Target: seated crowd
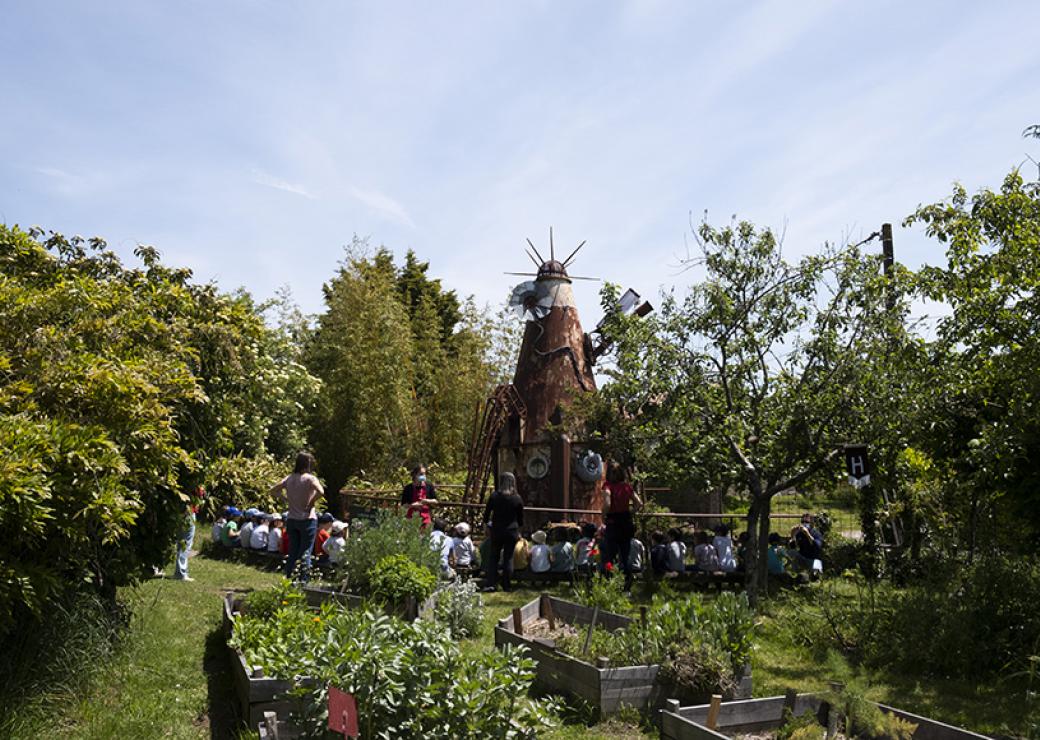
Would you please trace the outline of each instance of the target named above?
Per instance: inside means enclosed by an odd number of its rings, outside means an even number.
[[[282,557],[288,556],[289,539],[285,530],[286,513],[267,513],[254,508],[241,510],[233,506],[226,506],[213,524],[212,531],[212,541],[226,547],[268,553]],[[317,527],[312,554],[317,563],[337,563],[349,532],[348,523],[338,520],[329,512],[317,516]]]
[[[676,528],[651,532],[648,563],[646,545],[638,538],[632,538],[628,558],[629,572],[639,574],[648,566],[656,577],[674,578],[683,573],[731,573],[744,571],[747,534],[742,532],[735,544],[727,525],[719,524],[712,531],[696,530],[689,539],[684,529]],[[514,551],[514,569],[536,575],[552,573],[588,575],[596,571],[612,571],[616,564],[602,562],[605,527],[588,522],[578,524],[556,524],[547,532],[540,529],[532,533],[529,540],[520,536]],[[227,506],[213,524],[212,540],[224,546],[287,556],[288,540],[284,528],[285,514]],[[491,539],[485,536],[479,549],[473,542],[470,523],[464,522],[451,526],[442,518],[431,519],[430,546],[439,552],[441,574],[447,578],[454,578],[457,572],[477,572],[482,562],[488,562]],[[775,532],[769,535],[767,553],[769,574],[782,575],[792,570],[821,571],[822,538],[807,513],[801,523],[792,529],[787,543]],[[338,564],[349,533],[349,525],[326,512],[318,516],[313,556],[318,563]]]

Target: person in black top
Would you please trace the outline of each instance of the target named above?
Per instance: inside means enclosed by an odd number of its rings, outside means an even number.
[[[499,477],[499,486],[489,497],[485,508],[484,521],[490,528],[491,552],[487,565],[487,584],[484,591],[494,591],[497,586],[500,557],[502,564],[502,580],[503,590],[510,591],[513,568],[513,557],[523,520],[524,504],[516,489],[515,475],[503,472]]]

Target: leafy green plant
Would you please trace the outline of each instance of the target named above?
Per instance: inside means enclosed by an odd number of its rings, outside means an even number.
[[[607,578],[597,573],[589,580],[575,584],[572,588],[573,601],[588,607],[598,607],[603,610],[621,614],[629,613],[633,606],[624,592],[624,579],[619,577]]]
[[[522,647],[464,655],[455,639],[439,624],[423,621],[407,623],[375,612],[342,610],[327,606],[315,613],[295,604],[286,604],[266,618],[244,613],[235,622],[232,643],[242,649],[249,664],[262,667],[266,675],[294,681],[305,708],[298,720],[310,737],[321,737],[327,720],[326,707],[327,685],[352,693],[357,699],[362,738],[417,737],[444,739],[466,737],[531,738],[554,723],[554,703],[530,700],[527,695],[534,677],[534,664]]]
[[[691,698],[703,698],[704,694],[731,689],[736,685],[737,677],[750,658],[754,621],[745,596],[727,592],[710,601],[693,594],[681,599],[655,601],[648,613],[645,626],[640,620],[632,622],[626,629],[610,631],[598,627],[594,629],[587,655],[583,652],[585,633],[582,629],[573,635],[562,635],[557,640],[557,648],[566,653],[586,659],[591,656],[608,658],[616,665],[661,664],[665,678]]]
[[[306,597],[289,579],[283,579],[277,587],[249,592],[245,599],[245,607],[249,614],[262,620],[269,619],[282,608],[287,606],[294,607],[306,606]]]
[[[376,565],[371,576],[371,585],[373,597],[387,604],[401,604],[409,597],[420,603],[431,595],[437,583],[437,577],[412,561],[406,555],[391,555],[383,558]]]
[[[429,535],[420,528],[417,518],[408,519],[401,513],[394,511],[379,511],[375,522],[358,528],[359,532],[352,532],[343,549],[341,570],[344,574],[344,584],[347,590],[357,593],[370,592],[377,565],[386,555],[396,554],[419,566],[436,577],[440,573],[439,554],[430,547]]]
[[[457,580],[439,589],[434,595],[434,617],[438,623],[444,625],[452,636],[457,639],[473,637],[479,634],[483,625],[483,606],[476,580],[465,581]]]

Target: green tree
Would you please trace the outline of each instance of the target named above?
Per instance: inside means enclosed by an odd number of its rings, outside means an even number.
[[[972,554],[981,547],[1034,551],[1040,540],[1040,378],[1035,370],[1040,364],[1040,184],[1026,181],[1016,169],[1006,177],[999,191],[984,189],[972,196],[958,184],[948,200],[919,208],[905,223],[924,223],[927,233],[946,246],[947,266],[925,268],[920,272],[924,296],[947,304],[952,311],[939,321],[936,341],[931,345],[933,376],[928,425],[921,428],[918,443],[939,464],[950,468],[944,491],[947,506],[960,524],[961,540]]]
[[[372,259],[365,256],[366,243],[356,237],[337,273],[324,287],[326,311],[319,317],[307,356],[309,370],[323,381],[312,433],[313,446],[331,490],[336,491],[354,474],[388,474],[408,458],[417,411],[413,388],[414,345],[408,314],[399,297],[392,260],[384,249]]]
[[[707,487],[737,486],[749,494],[748,594],[754,603],[766,580],[766,547],[772,498],[779,492],[821,480],[834,480],[841,471],[837,459],[844,443],[857,433],[867,410],[873,358],[887,342],[884,285],[877,259],[864,256],[857,248],[833,249],[791,263],[784,259],[773,232],[742,222],[720,229],[703,223],[696,233],[702,254],[688,266],[704,270],[704,279],[692,286],[685,298],[665,294],[661,311],[645,320],[621,316],[613,309],[615,294],[604,294],[608,335],[614,338],[612,384],[623,384],[604,392],[618,413],[612,426],[641,449],[647,467],[673,478],[690,470]]]
[[[192,284],[190,271],[165,267],[152,246],[137,249],[143,269],[126,269],[104,242],[0,226],[0,460],[0,523],[6,535],[0,543],[0,632],[44,610],[47,601],[86,583],[112,599],[117,586],[135,581],[152,566],[164,564],[185,524],[185,490],[222,461],[250,461],[269,457],[263,443],[270,420],[268,399],[281,390],[279,377],[265,371],[276,364],[265,352],[269,334],[248,295],[221,295],[213,286]]]

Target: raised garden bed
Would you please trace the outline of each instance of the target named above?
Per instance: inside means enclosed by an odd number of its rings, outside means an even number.
[[[322,586],[304,585],[302,590],[307,600],[308,605],[315,608],[331,602],[337,603],[346,608],[352,609],[362,607],[365,600],[360,596]],[[434,596],[431,595],[426,601],[418,604],[414,598],[406,598],[404,602],[392,608],[388,607],[386,611],[392,616],[397,616],[403,619],[412,620],[423,618],[432,612],[434,605]]]
[[[821,726],[821,734],[829,721],[830,707],[816,695],[807,694],[786,696],[723,702],[719,707],[714,730],[708,728],[711,704],[682,707],[672,700],[661,712],[661,737],[666,740],[727,740],[738,735],[754,734],[758,737],[766,737],[782,725],[785,707],[791,707],[793,717],[810,712],[815,714]],[[899,717],[918,725],[913,735],[914,740],[986,740],[987,736],[936,721],[885,705],[876,704],[882,711]]]
[[[593,619],[594,609],[544,594],[514,612],[512,616],[500,620],[495,627],[495,645],[513,644],[526,646],[537,663],[537,682],[547,690],[572,694],[584,700],[602,717],[617,712],[623,705],[639,709],[662,706],[672,688],[659,681],[660,665],[611,666],[605,658],[591,657],[592,663],[560,652],[552,639],[543,636],[561,628],[585,630]],[[631,618],[609,612],[597,611],[595,624],[607,630],[625,629],[633,622]],[[733,694],[734,698],[751,695],[751,679],[748,671]]]
[[[228,648],[233,682],[239,703],[241,716],[250,728],[257,728],[263,720],[266,712],[274,712],[286,717],[294,710],[299,710],[298,700],[287,695],[293,687],[293,682],[266,677],[260,668],[248,665],[242,652],[229,644]],[[223,600],[223,629],[226,642],[231,640],[234,617],[240,611],[242,604],[242,597],[233,593],[226,593]]]

